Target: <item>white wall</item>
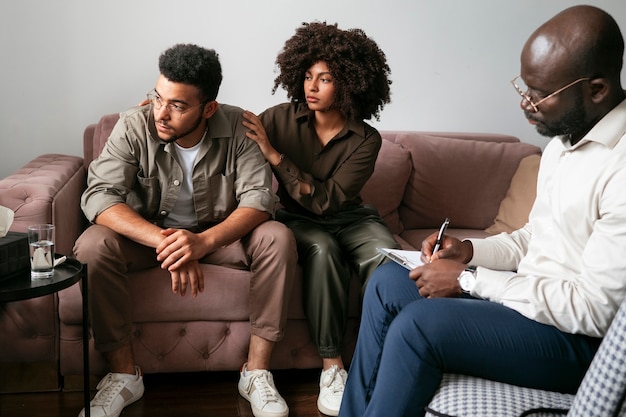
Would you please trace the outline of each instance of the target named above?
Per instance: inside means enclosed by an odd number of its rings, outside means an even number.
[[[528,35],[540,24],[564,8],[579,3],[571,0],[384,0],[264,0],[111,0],[94,2],[90,0],[6,0],[0,17],[0,179],[39,154],[54,152],[82,155],[82,133],[85,126],[98,120],[101,115],[120,111],[141,101],[153,86],[158,74],[157,62],[160,52],[176,43],[189,42],[216,49],[220,55],[225,77],[218,100],[258,112],[287,98],[282,90],[272,97],[275,55],[301,22],[317,20],[338,23],[341,28],[360,27],[377,42],[386,53],[392,72],[392,103],[383,110],[380,122],[372,123],[380,129],[432,130],[498,132],[516,135],[525,141],[543,146],[546,142],[525,121],[519,109],[519,97],[508,82],[519,72],[519,52]],[[626,34],[626,2],[622,0],[587,0],[613,14]]]

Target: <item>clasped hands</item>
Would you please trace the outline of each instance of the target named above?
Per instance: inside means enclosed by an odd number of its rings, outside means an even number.
[[[423,265],[414,269],[409,272],[409,277],[415,281],[421,296],[425,298],[450,297],[456,297],[462,292],[458,281],[459,274],[466,268],[467,263],[473,257],[473,248],[471,242],[467,241],[460,241],[459,239],[446,235],[444,235],[440,249],[434,254],[432,252],[437,239],[437,233],[433,233],[424,240],[421,247]]]
[[[170,228],[160,231],[164,238],[156,248],[157,256],[157,260],[161,262],[161,268],[169,271],[171,275],[172,291],[184,296],[189,288],[192,297],[195,297],[204,290],[204,279],[202,271],[200,267],[199,259],[205,256],[206,252],[203,240],[199,235],[183,229],[172,229]]]

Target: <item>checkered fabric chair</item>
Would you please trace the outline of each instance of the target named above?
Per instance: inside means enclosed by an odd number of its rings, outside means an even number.
[[[567,415],[569,417],[606,417],[613,416],[626,417],[626,406],[624,400],[626,396],[626,301],[624,301],[599,348],[575,396],[568,394],[531,389],[463,375],[445,374],[439,389],[426,410],[426,417],[550,417]]]

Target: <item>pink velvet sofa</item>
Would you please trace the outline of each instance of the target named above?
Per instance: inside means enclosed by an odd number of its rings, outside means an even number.
[[[520,141],[515,137],[499,134],[383,131],[384,139],[374,173],[362,192],[364,200],[377,208],[403,247],[407,249],[419,249],[423,238],[438,228],[445,217],[452,219],[449,232],[459,237],[484,236],[516,228],[525,223],[534,197],[540,148]],[[146,373],[225,370],[237,370],[246,359],[249,335],[248,312],[248,281],[251,273],[213,265],[204,265],[206,291],[194,300],[173,295],[170,290],[168,274],[158,268],[132,273],[134,327],[133,348],[136,359]],[[81,295],[77,285],[57,294],[27,301],[0,304],[0,373],[12,373],[11,381],[19,387],[0,386],[0,391],[22,389],[21,379],[29,390],[36,374],[44,368],[48,374],[74,378],[82,373],[82,342]],[[27,224],[51,222],[57,226],[57,252],[70,255],[74,242],[87,225],[78,203],[85,185],[86,167],[100,152],[118,116],[105,115],[98,123],[86,127],[84,135],[84,157],[53,154],[39,156],[10,176],[0,180],[0,204],[16,211],[12,231],[25,231]],[[311,340],[302,307],[301,279],[299,272],[291,299],[285,338],[276,346],[272,359],[273,369],[321,367],[321,360]],[[347,330],[345,360],[349,362],[356,338],[359,309],[359,284],[354,277],[351,290],[350,321]],[[90,342],[92,375],[101,375],[107,371],[106,363]],[[63,378],[58,378],[47,385],[62,384]]]

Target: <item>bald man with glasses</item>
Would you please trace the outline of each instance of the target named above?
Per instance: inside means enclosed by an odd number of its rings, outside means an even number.
[[[626,99],[620,80],[625,41],[615,20],[603,10],[589,6],[574,6],[558,14],[534,31],[522,49],[520,74],[512,83],[522,98],[520,105],[527,120],[543,135],[553,137],[544,150],[538,177],[537,196],[527,224],[522,229],[482,239],[463,240],[445,236],[440,250],[433,254],[437,235],[430,236],[422,243],[422,260],[426,263],[409,272],[395,263],[384,264],[373,273],[366,290],[356,351],[351,365],[339,417],[400,416],[421,416],[438,388],[444,373],[458,373],[544,390],[575,393],[626,292],[626,140]]]

